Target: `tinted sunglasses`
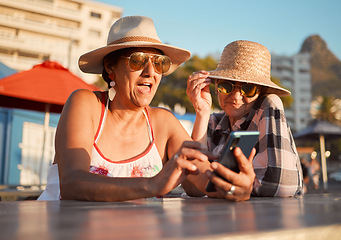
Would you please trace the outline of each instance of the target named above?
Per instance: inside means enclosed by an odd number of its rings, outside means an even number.
[[[171,64],[171,60],[168,56],[155,54],[149,54],[142,52],[134,52],[129,57],[125,57],[121,56],[124,58],[128,58],[129,60],[129,66],[132,71],[136,71],[144,69],[148,63],[149,59],[150,58],[151,58],[154,68],[157,73],[162,74],[166,73],[170,68]]]
[[[218,92],[224,95],[228,95],[232,93],[234,91],[235,87],[235,86],[232,82],[224,80],[217,80],[216,83],[216,88]],[[241,92],[243,96],[250,98],[254,97],[258,92],[259,91],[258,87],[254,84],[248,83],[244,83],[239,87],[241,88]]]

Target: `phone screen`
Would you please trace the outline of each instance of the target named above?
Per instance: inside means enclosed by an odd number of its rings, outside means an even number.
[[[259,137],[259,132],[257,131],[234,131],[236,132],[231,132],[225,144],[221,154],[217,161],[226,167],[237,173],[239,172],[239,169],[238,164],[233,154],[233,149],[237,147],[239,147],[242,151],[244,155],[248,158]],[[215,188],[213,183],[209,182],[206,188],[206,191],[209,192],[215,191]],[[219,176],[219,174],[215,173],[216,174]]]

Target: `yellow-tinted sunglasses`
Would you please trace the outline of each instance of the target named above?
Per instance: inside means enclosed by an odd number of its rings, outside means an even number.
[[[235,89],[235,85],[231,82],[226,80],[216,80],[216,90],[220,93],[224,95],[228,95],[232,93],[234,90]],[[257,85],[249,83],[244,83],[239,87],[241,88],[241,92],[243,96],[250,98],[254,97],[259,91],[259,89],[257,86]]]

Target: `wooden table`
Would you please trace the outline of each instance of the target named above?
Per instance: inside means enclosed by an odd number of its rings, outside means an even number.
[[[205,198],[169,198],[147,199],[116,203],[102,203],[71,201],[30,201],[0,202],[0,239],[36,239],[40,240],[53,239],[79,239],[83,240],[92,239],[135,239],[235,239],[341,239],[341,194],[313,194],[292,198],[253,198],[249,201],[235,203],[224,200]]]

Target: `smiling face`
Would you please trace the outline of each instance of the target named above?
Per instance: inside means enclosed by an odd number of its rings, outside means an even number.
[[[219,103],[222,109],[229,117],[230,122],[232,127],[236,121],[240,119],[244,116],[249,113],[251,109],[259,95],[258,91],[255,96],[249,98],[242,95],[240,86],[243,84],[241,83],[234,82],[235,87],[234,89],[230,94],[226,95],[222,94],[218,92],[218,97]]]
[[[115,87],[116,93],[115,101],[121,105],[119,106],[134,107],[144,107],[148,106],[151,102],[154,96],[162,78],[162,74],[157,73],[154,68],[151,58],[149,59],[147,65],[143,69],[135,71],[131,70],[129,66],[129,57],[132,53],[137,52],[143,52],[149,54],[162,54],[159,50],[151,48],[131,48],[121,52],[120,56],[116,56],[117,62],[113,64],[105,63],[105,67],[109,75],[110,79],[115,81],[116,83]]]

